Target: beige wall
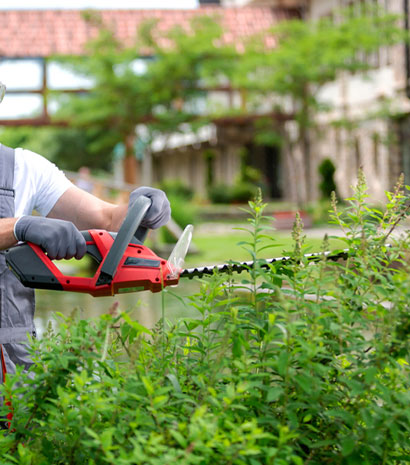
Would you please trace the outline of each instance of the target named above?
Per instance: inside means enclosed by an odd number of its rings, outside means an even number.
[[[392,165],[396,163],[396,155],[389,144],[388,131],[389,133],[388,122],[381,120],[367,122],[353,129],[328,126],[320,127],[320,133],[315,142],[315,165],[313,169],[315,176],[315,184],[319,184],[318,168],[321,161],[326,158],[330,158],[336,166],[335,180],[338,188],[339,195],[343,198],[349,197],[351,193],[351,186],[356,183],[358,169],[363,168],[366,177],[371,198],[376,201],[384,199],[384,191],[397,181]]]
[[[158,184],[162,181],[171,179],[180,180],[197,191],[202,192],[205,181],[205,177],[204,160],[200,151],[188,147],[186,150],[177,150],[170,152],[164,152],[157,154],[153,157],[153,163],[154,183]]]
[[[332,103],[333,109],[331,113],[318,115],[321,137],[312,137],[316,168],[322,159],[328,157],[334,160],[337,167],[336,180],[340,195],[345,197],[351,194],[350,187],[356,180],[358,166],[363,167],[369,186],[370,196],[376,200],[384,198],[384,191],[392,188],[397,179],[400,169],[399,151],[393,142],[395,137],[395,125],[391,123],[387,117],[375,119],[369,116],[377,113],[382,107],[389,108],[392,113],[410,113],[410,102],[405,93],[405,69],[404,46],[398,45],[393,47],[380,49],[378,55],[369,58],[374,60],[374,69],[365,76],[345,73],[338,80],[325,86],[321,94],[323,99]],[[343,0],[311,0],[307,16],[313,20],[327,15],[350,2]],[[379,0],[380,5],[387,7],[390,12],[401,14],[403,6],[402,0]],[[330,127],[328,123],[343,118],[357,122],[354,130]]]
[[[155,174],[154,183],[158,184],[165,180],[174,179],[179,179],[194,190],[198,194],[205,197],[207,189],[206,180],[207,168],[204,153],[204,149],[195,149],[189,146],[184,150],[177,150],[155,154],[153,161]],[[211,148],[214,157],[212,161],[212,167],[214,175],[214,185],[219,183],[233,185],[240,171],[240,147],[235,145],[226,145]]]

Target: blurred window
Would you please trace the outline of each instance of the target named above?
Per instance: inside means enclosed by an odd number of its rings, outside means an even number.
[[[6,85],[8,91],[25,90],[31,91],[34,90],[41,90],[43,83],[43,59],[32,59],[34,58],[27,59],[21,58],[23,59],[0,59],[0,74],[2,82]]]
[[[91,88],[93,84],[92,80],[78,73],[76,73],[68,67],[60,63],[54,61],[49,61],[47,65],[47,84],[49,89],[56,90],[61,90],[65,89],[69,90],[82,89],[86,89]]]
[[[5,98],[0,106],[0,119],[34,118],[41,115],[43,106],[43,100],[42,96],[37,94],[23,93],[18,95],[9,93],[6,92]]]

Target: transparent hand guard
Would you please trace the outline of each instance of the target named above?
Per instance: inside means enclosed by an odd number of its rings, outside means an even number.
[[[170,279],[177,279],[183,268],[185,257],[187,253],[192,239],[193,229],[193,225],[188,225],[184,230],[179,239],[177,243],[171,253],[168,259],[168,263],[171,270]]]
[[[1,103],[4,97],[6,91],[6,87],[1,81],[0,84],[0,103]]]

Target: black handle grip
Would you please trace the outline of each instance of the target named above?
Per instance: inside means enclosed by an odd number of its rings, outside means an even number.
[[[136,231],[134,235],[137,240],[142,243],[144,243],[147,236],[149,230],[148,228],[143,226],[139,226]]]
[[[141,196],[136,199],[133,205],[129,207],[127,215],[105,259],[99,276],[96,283],[97,286],[107,284],[111,282],[115,274],[125,251],[131,241],[147,211],[151,205],[151,200],[145,196]]]

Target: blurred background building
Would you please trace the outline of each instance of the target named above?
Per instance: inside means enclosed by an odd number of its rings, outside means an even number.
[[[321,137],[312,140],[312,150],[315,154],[316,162],[312,164],[311,171],[308,175],[314,179],[314,186],[318,181],[318,164],[322,158],[332,158],[337,166],[336,179],[339,192],[343,197],[349,196],[350,187],[359,167],[363,167],[371,188],[371,195],[377,198],[383,198],[385,190],[391,189],[401,173],[404,173],[406,183],[410,184],[410,101],[410,60],[409,46],[404,44],[380,48],[376,53],[362,57],[371,65],[372,71],[366,75],[345,73],[336,81],[326,86],[322,96],[333,104],[333,112],[329,119],[337,120],[345,116],[358,121],[364,116],[364,120],[353,132],[346,129],[330,127],[328,114],[323,116]],[[393,0],[220,0],[222,6],[268,6],[275,10],[282,9],[290,14],[308,21],[316,20],[325,17],[336,19],[342,7],[354,7],[359,14],[364,5],[379,6],[402,17],[403,28],[409,30],[409,0]],[[365,117],[378,109],[383,101],[389,104],[389,117],[373,118]]]
[[[359,167],[363,167],[368,179],[371,195],[381,199],[385,190],[390,189],[402,171],[410,185],[410,116],[409,91],[410,65],[408,46],[403,44],[383,48],[363,58],[371,63],[371,71],[365,75],[344,73],[335,81],[322,88],[323,98],[332,103],[332,112],[316,116],[321,135],[312,139],[312,162],[305,176],[312,180],[312,186],[318,185],[318,167],[323,159],[329,158],[335,162],[337,188],[342,197],[348,196]],[[51,91],[74,92],[86,91],[93,84],[60,67],[52,58],[55,54],[81,54],[85,43],[93,34],[92,28],[84,22],[77,10],[2,10],[0,14],[0,78],[8,86],[8,94],[0,109],[0,126],[32,125],[40,126],[53,124],[50,116],[56,110]],[[150,144],[150,156],[142,157],[142,178],[136,182],[158,183],[167,178],[183,179],[200,194],[204,194],[209,183],[232,184],[238,175],[246,152],[246,163],[263,173],[267,197],[288,200],[296,200],[295,179],[289,160],[291,151],[298,151],[299,147],[282,145],[264,145],[254,143],[254,120],[266,115],[263,106],[252,113],[217,118],[195,134],[188,129],[164,138],[159,137]],[[350,5],[359,8],[365,3],[379,4],[391,11],[406,16],[402,28],[408,28],[408,2],[399,0],[300,0],[200,0],[198,8],[193,10],[107,10],[101,12],[103,18],[112,24],[119,38],[125,40],[139,22],[148,17],[155,17],[164,28],[186,22],[194,15],[215,11],[222,16],[224,31],[234,41],[265,30],[284,19],[299,18],[308,21],[324,17],[337,17],[339,7]],[[221,106],[233,110],[241,110],[247,94],[228,86],[204,90],[203,98],[196,101],[198,115],[210,106]],[[268,113],[279,129],[291,134],[294,130],[291,111]],[[354,130],[332,126],[331,122],[347,116],[359,122]],[[377,117],[360,120],[361,116],[378,110],[385,101],[391,111]],[[308,195],[312,199],[318,198],[318,190],[314,187]]]

